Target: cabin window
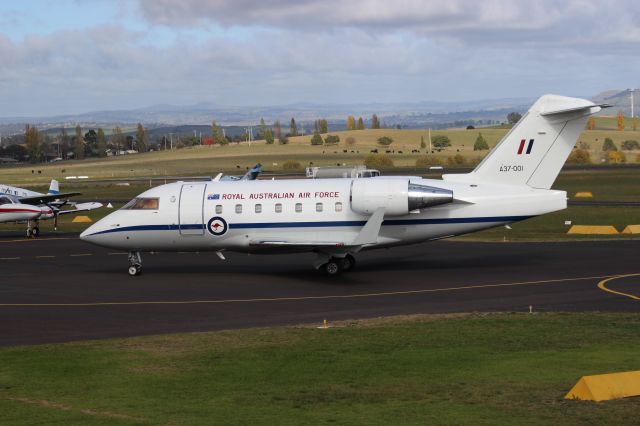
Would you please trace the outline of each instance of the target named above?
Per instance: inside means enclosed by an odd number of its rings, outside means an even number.
[[[135,198],[129,202],[122,207],[122,209],[133,210],[159,210],[159,198]]]
[[[8,204],[12,204],[11,200],[7,197],[0,197],[0,205]]]
[[[281,213],[282,211],[282,204],[280,203],[276,203],[275,206],[275,212],[277,213]]]
[[[300,203],[296,203],[295,206],[295,212],[302,212],[302,204]]]
[[[337,212],[341,212],[342,210],[342,203],[340,202],[336,202],[335,205],[335,211]]]
[[[235,211],[237,214],[241,214],[242,212],[242,204],[236,204],[235,207]]]
[[[255,204],[255,213],[261,213],[262,211],[262,204]]]
[[[323,210],[323,203],[319,202],[317,203],[316,204],[316,212],[322,212]]]
[[[222,214],[223,210],[223,206],[219,204],[217,205],[216,205],[215,209],[215,213],[218,214]]]

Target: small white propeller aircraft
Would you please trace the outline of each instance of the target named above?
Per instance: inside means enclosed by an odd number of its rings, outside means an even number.
[[[129,251],[129,275],[139,275],[142,269],[141,251],[214,251],[224,260],[223,251],[259,253],[313,252],[317,254],[315,266],[332,276],[351,269],[356,265],[354,255],[361,250],[397,246],[450,237],[508,224],[567,208],[567,192],[550,189],[583,129],[589,116],[606,107],[583,99],[546,95],[538,100],[502,140],[471,173],[443,175],[442,180],[423,179],[417,176],[327,179],[300,179],[245,182],[241,181],[179,182],[156,187],[141,194],[122,208],[94,224],[80,235],[83,240],[97,245]]]
[[[54,219],[54,228],[57,230],[58,216],[62,215],[91,210],[102,207],[101,203],[93,202],[74,204],[65,199],[72,196],[81,195],[77,192],[60,193],[58,180],[53,179],[47,194],[7,185],[0,185],[0,222],[27,222],[27,237],[39,237],[39,220]],[[74,205],[73,209],[62,210],[63,206],[69,204]]]

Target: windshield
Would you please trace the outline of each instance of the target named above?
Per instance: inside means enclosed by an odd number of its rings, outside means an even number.
[[[0,205],[8,204],[12,204],[12,202],[8,197],[4,196],[2,197],[0,197]]]
[[[135,198],[129,202],[122,207],[122,209],[133,210],[157,210],[159,207],[159,198]]]

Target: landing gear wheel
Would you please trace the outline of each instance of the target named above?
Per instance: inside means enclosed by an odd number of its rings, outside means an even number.
[[[129,275],[132,276],[137,276],[141,274],[142,273],[142,269],[140,265],[131,265],[133,266],[129,266],[128,271]]]
[[[323,265],[323,268],[326,274],[330,276],[335,276],[339,275],[342,271],[343,270],[342,265],[342,259],[331,258],[327,263]]]
[[[129,252],[128,257],[129,264],[128,273],[131,276],[139,276],[142,272],[142,261],[141,257],[140,252]]]
[[[31,228],[27,228],[26,232],[26,236],[27,238],[31,238],[33,234],[32,230]]]
[[[351,254],[347,254],[342,260],[342,270],[346,272],[353,270],[355,267],[356,262],[355,258]]]
[[[37,238],[39,235],[39,227],[34,227],[32,231],[32,234],[33,238]]]

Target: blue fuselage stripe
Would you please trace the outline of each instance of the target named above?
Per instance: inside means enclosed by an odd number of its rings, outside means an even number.
[[[463,224],[478,223],[491,223],[514,222],[525,220],[534,216],[502,216],[498,217],[479,217],[457,218],[415,219],[395,219],[383,221],[382,226],[417,225]],[[228,228],[233,229],[300,228],[354,227],[361,227],[365,225],[367,221],[323,221],[321,222],[278,222],[256,223],[230,223]],[[96,235],[120,232],[141,231],[176,231],[182,229],[205,229],[205,224],[188,224],[184,225],[148,225],[128,226],[100,231],[90,235]]]

